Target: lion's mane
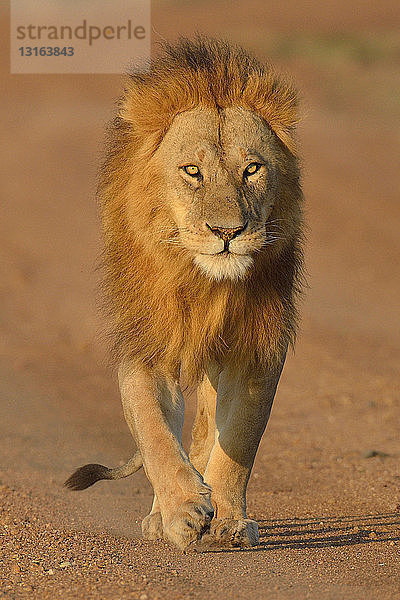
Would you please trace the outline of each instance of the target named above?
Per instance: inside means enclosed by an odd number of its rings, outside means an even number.
[[[118,361],[124,358],[136,359],[157,368],[163,373],[177,378],[181,366],[189,382],[199,381],[208,360],[225,358],[242,371],[259,366],[267,368],[280,362],[288,345],[294,341],[296,325],[295,298],[301,286],[302,258],[302,199],[294,134],[297,118],[297,96],[292,86],[276,74],[270,66],[265,67],[242,50],[222,42],[199,38],[193,41],[182,38],[176,46],[165,45],[162,56],[152,61],[149,71],[128,75],[118,114],[110,126],[108,150],[101,174],[99,190],[105,241],[104,264],[104,291],[112,323],[114,356]],[[212,281],[199,271],[183,247],[162,243],[174,228],[164,197],[162,177],[153,160],[155,151],[176,115],[199,106],[214,108],[239,106],[259,113],[281,141],[279,199],[272,215],[280,224],[281,242],[256,254],[252,271],[241,281]]]

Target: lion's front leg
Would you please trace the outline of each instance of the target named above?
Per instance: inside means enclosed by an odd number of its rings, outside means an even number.
[[[212,501],[215,508],[215,518],[212,524],[211,533],[213,540],[222,545],[247,547],[255,545],[259,542],[258,527],[256,522],[247,518],[246,509],[246,493],[247,485],[257,450],[268,420],[281,370],[281,368],[275,372],[266,374],[254,373],[250,378],[235,374],[231,369],[225,369],[221,374],[219,379],[216,417],[217,437],[204,476],[205,481],[212,487]]]
[[[122,401],[125,417],[142,455],[145,471],[153,487],[156,497],[151,515],[156,515],[159,510],[155,510],[158,504],[161,515],[164,537],[183,549],[199,539],[209,528],[213,513],[210,495],[210,489],[204,482],[201,476],[191,465],[181,445],[180,441],[183,418],[183,398],[177,381],[168,380],[143,366],[125,362],[119,368],[119,378]],[[152,521],[158,517],[152,516]]]

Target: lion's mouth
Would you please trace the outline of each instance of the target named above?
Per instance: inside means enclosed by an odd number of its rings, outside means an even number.
[[[196,254],[203,256],[214,257],[219,257],[223,256],[227,257],[231,256],[240,257],[245,257],[249,256],[249,253],[241,253],[233,252],[229,249],[225,249],[219,252],[213,253],[197,252]]]

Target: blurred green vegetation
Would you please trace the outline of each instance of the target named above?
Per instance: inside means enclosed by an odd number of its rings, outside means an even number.
[[[303,34],[268,34],[262,40],[259,36],[255,42],[258,49],[262,48],[262,55],[273,61],[281,61],[291,70],[295,63],[301,63],[313,72],[318,80],[318,93],[325,106],[336,111],[358,111],[362,105],[364,113],[389,119],[400,117],[400,31],[364,33]]]
[[[351,62],[363,65],[372,65],[376,63],[394,63],[400,61],[400,31],[365,34],[347,33],[336,33],[321,35],[314,34],[266,35],[264,45],[272,58],[292,59],[296,57],[300,57],[323,63],[346,63]]]

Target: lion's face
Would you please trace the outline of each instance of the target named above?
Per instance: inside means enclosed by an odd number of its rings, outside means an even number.
[[[210,279],[241,279],[251,267],[254,254],[276,241],[276,230],[272,221],[272,212],[277,201],[277,175],[281,150],[278,140],[262,118],[251,111],[236,107],[231,107],[217,112],[207,108],[198,108],[177,115],[154,156],[166,185],[166,202],[175,226],[171,231],[170,242],[184,247],[192,255],[194,262]]]

